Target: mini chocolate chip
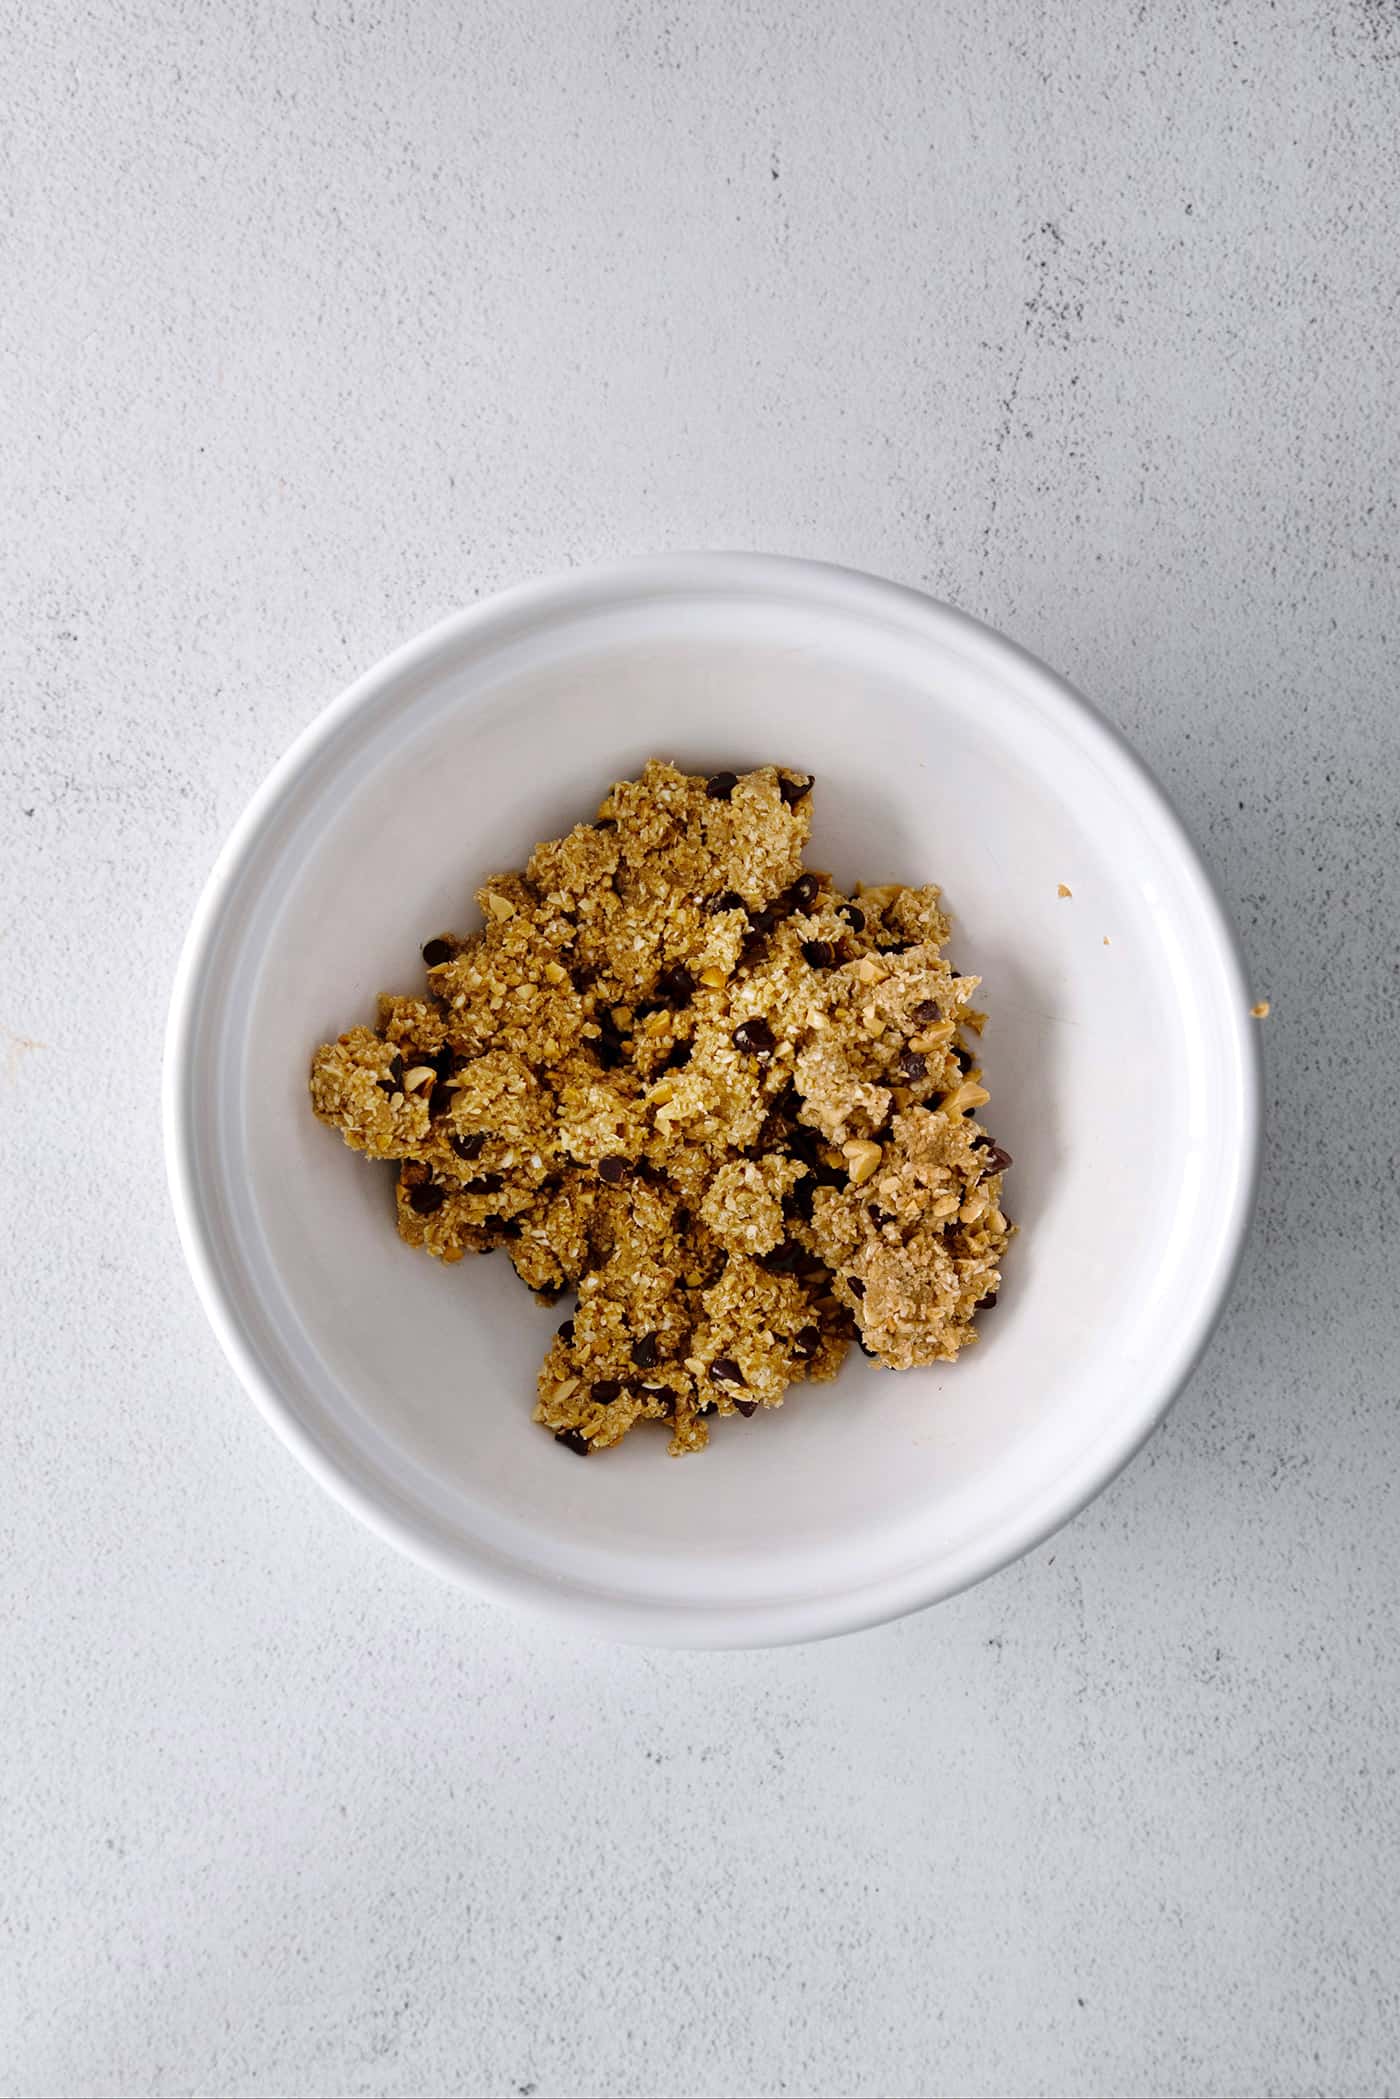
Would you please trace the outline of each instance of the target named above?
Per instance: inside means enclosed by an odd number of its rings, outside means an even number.
[[[864,1298],[866,1287],[864,1281],[856,1277],[847,1278],[849,1290],[859,1300]]]
[[[733,1397],[733,1403],[737,1411],[746,1418],[750,1418],[757,1412],[758,1404],[756,1400],[740,1398],[736,1393]]]
[[[589,1442],[578,1429],[572,1428],[555,1433],[556,1442],[576,1454],[586,1456],[591,1452]]]
[[[736,773],[723,771],[711,777],[707,782],[705,793],[708,798],[728,802],[738,782]]]
[[[453,945],[447,940],[442,938],[434,938],[425,943],[421,949],[422,959],[427,967],[435,968],[451,960],[454,953]]]
[[[973,1068],[974,1058],[961,1044],[954,1046],[953,1054],[959,1070],[964,1076]]]
[[[715,1384],[731,1385],[746,1388],[747,1382],[740,1367],[733,1359],[722,1357],[714,1360],[709,1367],[708,1375]]]
[[[684,1005],[692,996],[696,987],[696,980],[691,971],[683,964],[676,964],[663,971],[658,980],[657,989],[663,998]]]
[[[599,1404],[609,1404],[618,1398],[622,1390],[622,1382],[617,1379],[605,1379],[594,1383],[591,1388],[592,1397]]]
[[[989,1142],[986,1148],[986,1162],[993,1172],[1003,1172],[1010,1168],[1014,1162],[1012,1157],[999,1143]]]
[[[559,1277],[548,1282],[535,1292],[537,1300],[543,1305],[549,1307],[557,1303],[565,1288],[564,1280]]]
[[[473,1161],[479,1157],[486,1141],[486,1132],[473,1132],[463,1135],[454,1135],[449,1141],[454,1152],[465,1161]]]
[[[668,1054],[660,1067],[662,1072],[684,1068],[689,1063],[692,1053],[692,1042],[687,1039],[676,1043]]]
[[[862,933],[866,928],[867,921],[865,913],[854,903],[846,903],[839,907],[839,913],[856,933]]]
[[[819,1352],[821,1345],[821,1334],[819,1328],[813,1325],[809,1325],[798,1332],[794,1339],[792,1352],[796,1359],[803,1362],[811,1361]]]
[[[719,915],[737,909],[745,909],[744,899],[735,891],[729,890],[715,896],[705,907],[709,915]]]
[[[572,1316],[561,1323],[557,1331],[558,1337],[564,1341],[567,1346],[572,1346],[575,1335],[575,1324]]]
[[[929,1026],[938,1023],[942,1017],[940,1005],[934,999],[926,999],[917,1003],[912,1010],[912,1020],[920,1026]]]
[[[647,1370],[654,1368],[659,1358],[659,1346],[655,1333],[641,1335],[632,1345],[631,1352],[632,1361],[638,1369]]]
[[[413,1187],[408,1193],[408,1201],[411,1208],[416,1214],[424,1216],[431,1215],[441,1208],[446,1198],[446,1191],[432,1182],[424,1182]]]
[[[896,1222],[895,1216],[884,1210],[879,1206],[873,1203],[868,1206],[868,1215],[877,1229],[881,1229]]]
[[[896,1067],[899,1078],[906,1083],[913,1084],[925,1078],[927,1074],[927,1064],[924,1056],[906,1047],[899,1056]]]
[[[764,1060],[770,1057],[776,1046],[776,1039],[769,1023],[763,1015],[756,1015],[744,1021],[735,1030],[732,1037],[734,1044],[742,1052]]]
[[[994,1291],[984,1296],[974,1309],[983,1310],[994,1308],[998,1301],[998,1293]]]
[[[466,1183],[467,1191],[471,1193],[488,1194],[499,1192],[503,1184],[502,1176],[497,1173],[489,1173]]]
[[[780,773],[778,777],[778,784],[781,797],[785,804],[792,807],[810,792],[814,784],[814,775],[798,775],[790,777]]]
[[[597,1170],[599,1178],[609,1186],[619,1186],[628,1178],[630,1171],[630,1163],[626,1158],[619,1155],[610,1155],[600,1159]]]
[[[822,939],[818,939],[802,943],[802,955],[812,969],[825,970],[834,966],[836,959],[836,952],[832,943]]]
[[[820,882],[814,874],[807,872],[798,877],[789,892],[795,909],[808,914],[820,891]]]

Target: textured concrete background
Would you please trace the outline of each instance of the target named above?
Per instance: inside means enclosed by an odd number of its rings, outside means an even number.
[[[0,1420],[0,2082],[7,2094],[1374,2094],[1400,2084],[1397,1583],[1400,1578],[1397,1003],[1400,24],[1397,0],[1010,0],[1010,4],[281,0],[0,0],[3,664],[0,1108],[7,1200]],[[922,1619],[824,1648],[726,1658],[614,1652],[480,1606],[403,1563],[328,1504],[255,1418],[204,1329],[167,1217],[156,1115],[161,1028],[176,948],[216,845],[273,758],[352,673],[459,602],[526,575],[628,549],[747,544],[835,557],[932,588],[1011,631],[1094,694],[1178,797],[1237,913],[1268,1022],[1272,1142],[1258,1235],[1224,1330],[1163,1434],[1100,1502],[1034,1559]]]

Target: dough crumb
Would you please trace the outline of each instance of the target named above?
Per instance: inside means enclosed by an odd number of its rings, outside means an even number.
[[[314,1113],[370,1159],[394,1162],[399,1235],[446,1264],[499,1248],[540,1302],[576,1297],[544,1357],[533,1416],[565,1449],[584,1456],[616,1445],[642,1421],[663,1424],[674,1456],[704,1448],[713,1422],[780,1406],[793,1385],[834,1378],[852,1342],[890,1369],[950,1360],[976,1338],[975,1314],[995,1306],[1012,1226],[1001,1207],[1002,1177],[1013,1161],[974,1117],[987,1101],[978,1045],[985,1016],[969,1003],[980,980],[956,974],[942,952],[949,930],[937,888],[886,884],[846,894],[802,861],[810,829],[812,776],[786,767],[695,777],[653,760],[638,779],[615,783],[591,820],[535,848],[523,870],[493,873],[477,891],[480,927],[427,939],[423,995],[381,997],[375,1027],[355,1026],[315,1050],[309,1082]]]
[[[1250,1007],[1251,1017],[1262,1021],[1270,1016],[1271,1006],[1269,1000],[1260,1000]]]

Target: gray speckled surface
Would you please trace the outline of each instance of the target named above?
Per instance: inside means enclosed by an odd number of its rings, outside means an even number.
[[[1007,4],[306,4],[3,0],[3,592],[1,1127],[9,1216],[0,1325],[0,2079],[7,2094],[1383,2093],[1399,2080],[1397,1750],[1400,753],[1398,698],[1400,7],[1390,0]],[[328,1504],[254,1417],[202,1324],[167,1215],[156,1118],[160,1034],[176,946],[217,843],[272,759],[351,674],[458,602],[521,576],[621,550],[717,543],[813,552],[925,585],[1005,627],[1093,693],[1177,796],[1239,918],[1267,1022],[1271,1137],[1258,1233],[1224,1329],[1169,1424],[1114,1489],[1034,1559],[921,1619],[823,1648],[725,1658],[614,1652],[497,1613],[417,1573]]]

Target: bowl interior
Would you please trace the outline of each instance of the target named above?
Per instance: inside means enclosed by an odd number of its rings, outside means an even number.
[[[799,568],[758,585],[722,566],[670,586],[655,575],[526,599],[447,626],[382,670],[276,775],[221,872],[194,948],[179,1130],[206,1281],[226,1343],[279,1424],[329,1482],[411,1547],[504,1593],[579,1607],[619,1631],[673,1639],[766,1638],[833,1629],[943,1594],[1030,1543],[1101,1483],[1152,1424],[1210,1328],[1248,1202],[1252,1070],[1232,949],[1190,850],[1149,784],[1106,731],[1046,673],[984,630],[906,594]],[[980,1343],[954,1365],[894,1376],[855,1355],[834,1387],[796,1388],[783,1410],[719,1424],[707,1454],[673,1463],[660,1431],[640,1431],[609,1455],[583,1463],[530,1424],[536,1367],[567,1306],[540,1309],[498,1255],[446,1270],[396,1240],[389,1169],[354,1156],[310,1116],[305,1073],[315,1043],[372,1014],[379,989],[419,990],[423,938],[474,924],[473,886],[591,811],[610,783],[652,754],[701,770],[777,761],[817,773],[812,864],[853,879],[941,882],[954,921],[953,960],[983,977],[990,1128],[1015,1156],[1006,1206],[1021,1227]]]

